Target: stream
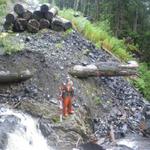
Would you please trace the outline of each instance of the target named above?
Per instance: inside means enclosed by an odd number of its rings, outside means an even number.
[[[47,143],[46,138],[45,140],[41,133],[38,126],[37,120],[28,115],[21,112],[18,112],[5,107],[1,107],[0,110],[0,150],[5,150],[3,149],[10,150],[50,150],[54,150],[48,146]]]

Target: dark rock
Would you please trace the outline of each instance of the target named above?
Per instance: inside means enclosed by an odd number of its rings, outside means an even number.
[[[13,132],[15,129],[17,125],[20,120],[20,119],[13,115],[9,115],[7,116],[1,116],[0,121],[0,133],[1,132],[5,131],[6,133]],[[2,120],[4,119],[4,121],[1,121]]]
[[[91,143],[86,143],[88,144],[83,144],[79,146],[79,149],[82,150],[106,150],[104,148],[97,144]]]
[[[46,137],[50,136],[53,131],[52,130],[50,122],[47,121],[43,119],[40,119],[39,122],[39,128],[41,131],[44,137]]]
[[[5,150],[7,146],[8,142],[8,138],[7,134],[1,131],[0,132],[0,150]]]
[[[28,36],[28,37],[25,38],[25,42],[30,42],[32,38]]]

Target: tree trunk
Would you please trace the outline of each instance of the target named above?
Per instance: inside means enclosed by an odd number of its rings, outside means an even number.
[[[22,16],[25,11],[24,7],[22,7],[24,6],[20,4],[16,4],[14,7],[14,10],[16,14],[20,17],[22,17]]]
[[[52,8],[46,13],[45,14],[45,18],[51,22],[54,16],[55,17],[58,13],[58,9],[56,8]]]
[[[4,84],[5,83],[19,82],[24,81],[32,77],[34,75],[28,70],[23,71],[14,73],[12,73],[8,71],[4,72],[5,71],[0,71],[0,83]]]
[[[46,19],[41,19],[40,22],[40,29],[43,29],[51,27],[50,26],[50,22]]]
[[[72,25],[70,21],[60,17],[56,17],[58,18],[54,18],[52,22],[52,29],[58,31],[65,31],[70,28],[72,27]]]
[[[31,19],[31,21],[30,19],[27,25],[27,28],[29,32],[34,33],[38,32],[40,27],[40,23],[36,20],[35,19]]]
[[[103,63],[104,62],[94,65],[90,65],[84,66],[80,65],[76,65],[72,68],[70,69],[69,73],[73,76],[75,76],[81,78],[96,76],[124,76],[137,75],[137,71],[136,70],[137,66],[126,65],[122,65],[114,63],[105,63],[107,62]]]
[[[23,13],[22,17],[28,21],[29,20],[32,18],[32,12],[28,10],[27,10]]]
[[[133,27],[133,31],[136,32],[137,32],[137,28],[138,20],[138,9],[136,9],[134,22]]]

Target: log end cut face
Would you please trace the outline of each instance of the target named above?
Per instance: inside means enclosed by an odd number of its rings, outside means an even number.
[[[40,27],[40,23],[35,19],[31,19],[31,21],[30,19],[27,25],[27,28],[29,32],[34,33],[38,32]]]

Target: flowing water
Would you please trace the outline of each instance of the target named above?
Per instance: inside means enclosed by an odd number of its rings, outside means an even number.
[[[0,144],[0,150],[6,149],[7,150],[53,150],[52,148],[47,145],[47,142],[42,135],[38,127],[38,124],[36,119],[34,119],[30,116],[21,112],[19,112],[2,107],[0,110],[0,141],[4,140]],[[4,138],[5,136],[5,140]]]

